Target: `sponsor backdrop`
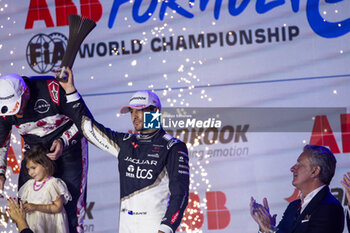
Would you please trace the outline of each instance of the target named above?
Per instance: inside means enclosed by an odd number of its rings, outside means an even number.
[[[34,0],[20,1],[0,0],[0,74],[14,72],[24,75],[51,75],[59,66],[67,44],[68,32],[68,15],[74,13],[93,19],[98,25],[82,44],[73,67],[76,85],[97,120],[107,126],[120,131],[129,131],[133,129],[129,115],[120,115],[119,110],[136,90],[153,90],[160,96],[164,109],[162,122],[171,135],[176,135],[188,143],[191,169],[191,201],[180,231],[217,233],[224,232],[257,233],[257,226],[249,214],[249,197],[253,196],[260,202],[264,196],[269,200],[271,212],[278,214],[278,222],[288,203],[299,195],[291,184],[292,178],[290,170],[305,144],[310,143],[330,146],[338,161],[337,172],[331,184],[332,193],[345,205],[344,191],[340,183],[343,174],[350,171],[350,116],[349,112],[350,10],[350,1],[310,0],[239,0],[146,0]],[[85,217],[85,232],[118,232],[119,178],[116,158],[97,149],[90,144],[87,213]],[[17,188],[18,166],[22,156],[20,136],[14,132],[9,156],[6,189],[6,195],[14,197]],[[1,232],[15,231],[15,226],[2,214]],[[2,212],[7,204],[1,199]]]

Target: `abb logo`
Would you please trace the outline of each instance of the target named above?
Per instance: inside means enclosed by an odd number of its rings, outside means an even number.
[[[7,162],[7,166],[12,168],[12,172],[15,174],[19,174],[20,172],[20,167],[17,160],[15,153],[12,147],[12,145],[9,149],[8,153]],[[23,152],[24,150],[24,141],[22,137],[21,139],[21,151]],[[23,153],[21,154],[23,155]]]
[[[41,20],[45,21],[46,27],[54,27],[54,24],[52,16],[46,0],[31,0],[30,3],[26,21],[25,29],[32,29],[35,21]],[[71,14],[77,14],[78,11],[77,7],[72,0],[55,0],[56,26],[64,26],[69,24],[68,17]],[[80,9],[82,17],[90,18],[96,22],[99,21],[102,16],[102,6],[99,0],[80,0]]]
[[[7,162],[7,166],[12,168],[12,172],[15,174],[18,174],[20,171],[20,167],[17,161],[17,159],[15,155],[14,151],[12,147],[10,147],[8,153]]]
[[[325,146],[328,146],[333,153],[336,154],[340,153],[340,150],[336,140],[332,129],[329,123],[327,116],[323,115],[315,116],[315,120],[310,140],[310,144]],[[343,153],[350,153],[350,114],[341,114],[340,117],[341,122],[342,144],[342,149]]]
[[[226,196],[224,192],[218,191],[213,191],[211,192],[206,192],[207,206],[207,222],[209,230],[222,229],[226,228],[230,222],[230,213],[226,206],[225,207],[226,201]],[[203,212],[200,208],[200,197],[196,194],[190,192],[189,198],[189,202],[184,215],[183,219],[179,228],[183,231],[189,231],[189,230],[193,231],[202,228],[204,221],[204,216]]]

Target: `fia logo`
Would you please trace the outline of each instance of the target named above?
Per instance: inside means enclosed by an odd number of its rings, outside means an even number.
[[[37,73],[42,74],[50,72],[55,72],[59,67],[66,49],[67,41],[67,37],[59,32],[55,32],[48,35],[41,33],[36,35],[31,38],[27,46],[26,53],[27,61],[32,70]]]
[[[146,129],[159,129],[161,125],[161,120],[160,122],[161,117],[161,113],[157,110],[156,112],[144,112],[143,120],[143,128]]]

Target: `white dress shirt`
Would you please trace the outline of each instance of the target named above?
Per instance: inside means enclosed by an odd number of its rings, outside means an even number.
[[[300,213],[304,212],[303,211],[310,202],[317,194],[322,188],[326,186],[327,185],[324,185],[317,188],[308,194],[304,197],[301,195],[302,204],[301,207],[301,211]]]

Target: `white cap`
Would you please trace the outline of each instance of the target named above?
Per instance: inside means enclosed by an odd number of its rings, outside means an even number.
[[[161,108],[161,104],[159,99],[157,95],[154,93],[150,91],[138,91],[133,95],[129,101],[129,104],[122,107],[120,110],[121,113],[128,113],[130,110],[130,108],[137,109],[142,109],[146,108],[150,106],[154,106],[160,108]]]
[[[0,78],[0,116],[14,115],[17,114],[21,107],[21,98],[27,86],[21,76],[17,74],[7,74],[1,77]]]

